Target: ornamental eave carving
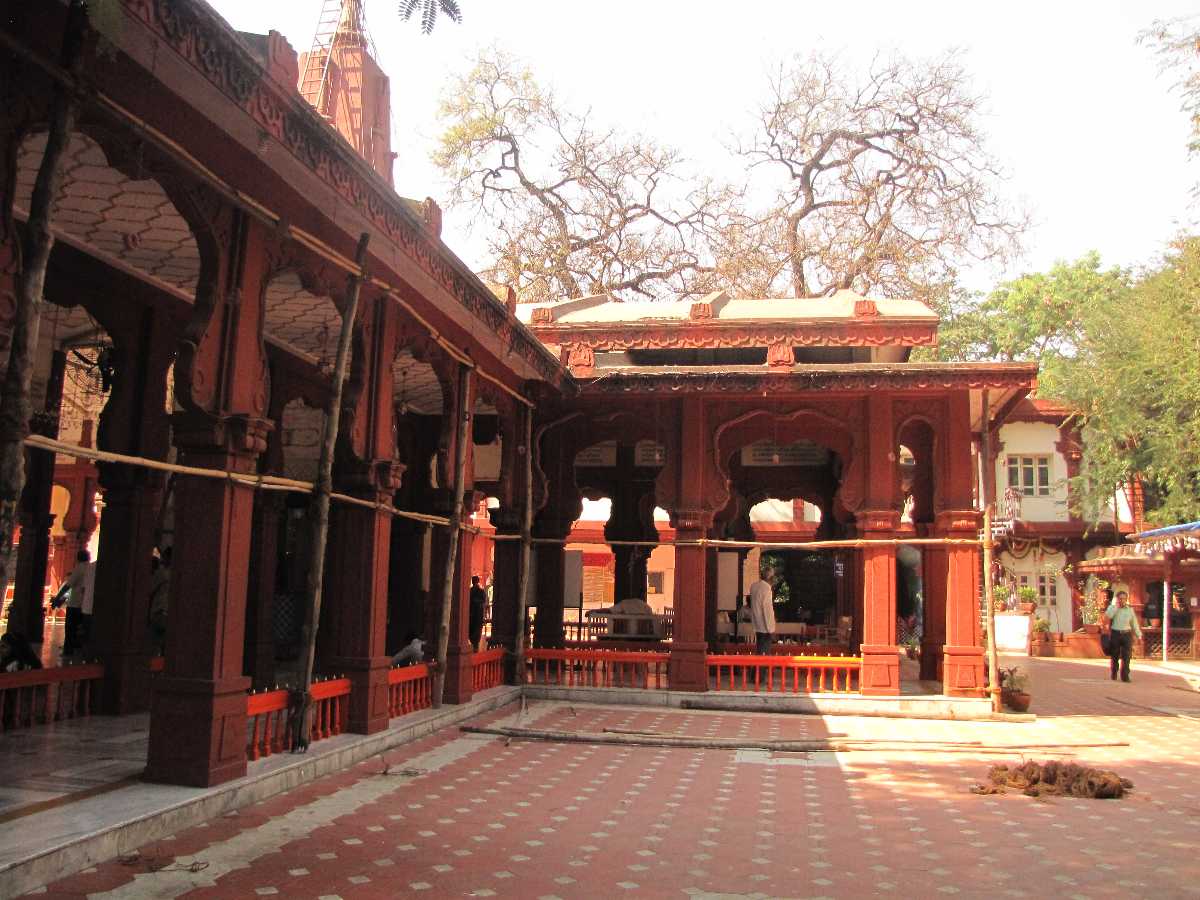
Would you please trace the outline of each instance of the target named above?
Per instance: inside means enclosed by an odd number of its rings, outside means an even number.
[[[900,392],[1031,388],[1034,376],[1031,372],[988,369],[940,372],[922,368],[905,372],[902,367],[883,370],[833,371],[825,368],[807,372],[802,366],[785,372],[764,369],[753,372],[734,372],[730,371],[689,373],[677,371],[632,373],[616,370],[600,371],[595,378],[581,380],[581,395],[640,394],[678,394],[682,391],[693,390],[716,394],[761,394],[794,391],[825,390],[851,392],[890,390]]]
[[[470,279],[465,268],[456,267],[435,244],[426,227],[385,184],[338,137],[297,93],[287,91],[269,74],[229,28],[195,0],[122,0],[126,10],[257,122],[259,126],[389,238],[473,316],[499,337],[505,347],[532,367],[547,382],[558,385],[564,381],[565,371],[488,290]]]
[[[890,323],[878,320],[805,323],[722,323],[717,320],[703,318],[676,322],[628,323],[617,325],[564,324],[537,317],[538,310],[534,310],[535,316],[529,327],[533,334],[545,343],[569,346],[585,346],[597,352],[645,349],[708,349],[722,347],[765,347],[779,343],[802,347],[823,346],[850,347],[915,346],[931,346],[936,343],[937,327],[934,323]]]

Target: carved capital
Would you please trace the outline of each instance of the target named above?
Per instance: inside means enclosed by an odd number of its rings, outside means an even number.
[[[266,450],[268,436],[274,428],[274,423],[267,419],[243,415],[217,416],[191,411],[171,415],[172,431],[175,445],[185,452],[203,454],[224,454],[253,458]]]
[[[406,466],[392,459],[377,459],[366,461],[354,460],[339,464],[334,474],[334,481],[340,491],[366,499],[381,501],[386,500],[399,489]]]
[[[959,510],[945,510],[937,513],[935,519],[935,528],[938,534],[967,533],[973,536],[977,533],[980,527],[981,515],[979,511],[972,509],[961,509]]]
[[[489,510],[489,517],[492,525],[498,533],[507,534],[519,533],[521,525],[521,518],[519,510],[509,507],[502,506]]]
[[[713,510],[705,507],[680,507],[671,511],[670,519],[672,526],[678,531],[693,531],[706,532],[712,527],[715,514]]]
[[[856,523],[860,532],[894,532],[899,527],[900,515],[899,511],[888,509],[860,510],[856,515]]]

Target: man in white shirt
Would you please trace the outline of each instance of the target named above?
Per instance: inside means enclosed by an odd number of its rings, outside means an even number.
[[[1119,672],[1122,682],[1130,682],[1130,662],[1134,637],[1141,638],[1141,630],[1136,613],[1128,604],[1128,594],[1124,591],[1119,591],[1116,595],[1114,602],[1109,606],[1104,615],[1108,622],[1110,633],[1110,672],[1112,680],[1116,680]]]
[[[63,656],[69,656],[82,651],[90,630],[90,624],[93,607],[93,597],[96,563],[90,560],[89,550],[83,549],[77,553],[77,564],[51,600],[51,605],[56,608],[62,604],[64,594],[68,592]]]
[[[750,614],[756,636],[756,652],[761,655],[769,653],[776,625],[773,604],[773,587],[767,579],[774,573],[768,568],[760,570],[760,578],[750,586]]]

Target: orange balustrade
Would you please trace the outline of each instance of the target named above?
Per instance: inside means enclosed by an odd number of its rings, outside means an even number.
[[[667,688],[668,652],[653,652],[564,649],[531,649],[526,654],[526,682],[531,683],[586,687],[602,687]]]
[[[710,685],[714,690],[852,693],[856,691],[855,680],[861,667],[861,657],[829,656],[749,656],[738,654],[714,654],[707,657]]]
[[[249,718],[247,756],[252,761],[293,749],[292,731],[288,726],[289,692],[286,688],[247,695],[247,714]],[[345,730],[349,709],[350,679],[340,678],[314,683],[311,688],[313,707],[310,735],[311,743],[340,734]]]
[[[429,708],[432,703],[432,685],[428,663],[392,668],[388,674],[389,692],[389,716],[394,718],[417,710]]]
[[[498,686],[503,683],[503,661],[506,650],[502,647],[497,647],[472,654],[472,687],[475,692]]]
[[[104,676],[104,666],[98,663],[66,666],[0,674],[0,732],[78,717],[89,716],[93,710],[99,685]]]

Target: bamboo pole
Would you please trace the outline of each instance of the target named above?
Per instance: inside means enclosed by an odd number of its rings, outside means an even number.
[[[350,276],[347,303],[342,315],[332,389],[325,423],[313,501],[313,513],[306,592],[307,600],[303,630],[305,653],[299,691],[303,691],[300,734],[294,736],[294,747],[299,753],[307,749],[311,730],[310,719],[312,709],[311,694],[315,661],[315,651],[322,600],[322,586],[329,519],[330,497],[332,490],[332,465],[339,425],[344,383],[350,358],[353,330],[364,273],[369,236],[366,232],[359,239],[356,256],[359,267],[359,274]]]
[[[9,354],[0,400],[0,599],[4,596],[15,568],[14,539],[20,499],[26,479],[23,441],[28,433],[31,416],[31,383],[37,349],[46,270],[54,239],[51,227],[54,205],[61,190],[62,163],[78,113],[79,98],[73,87],[56,85],[44,153],[33,188],[24,236],[12,235],[19,247],[15,305]],[[81,0],[71,0],[62,41],[61,61],[73,82],[78,77],[84,62],[83,42],[87,23],[87,5]]]
[[[436,665],[433,677],[432,692],[432,706],[439,709],[442,704],[447,662],[452,604],[455,598],[454,575],[457,560],[465,475],[467,444],[470,437],[471,408],[469,404],[471,389],[471,368],[461,364],[459,372],[458,394],[455,405],[457,436],[455,448],[455,466],[452,487],[452,509],[447,527],[448,542],[442,588],[441,614],[439,623]]]
[[[986,614],[986,626],[988,645],[989,689],[992,701],[993,712],[1000,713],[1002,708],[998,669],[998,652],[996,644],[993,598],[992,567],[993,543],[991,525],[991,501],[987,468],[990,464],[991,432],[989,391],[985,388],[982,393],[982,428],[979,470],[980,474],[980,502],[983,508],[983,529],[982,544],[983,566],[983,589]]]
[[[533,509],[532,457],[534,452],[532,437],[533,409],[526,409],[524,415],[524,502],[521,527],[517,607],[518,611],[514,653],[516,684],[523,683],[525,676],[524,661],[528,611],[528,594],[530,577],[532,541],[531,536]]]

